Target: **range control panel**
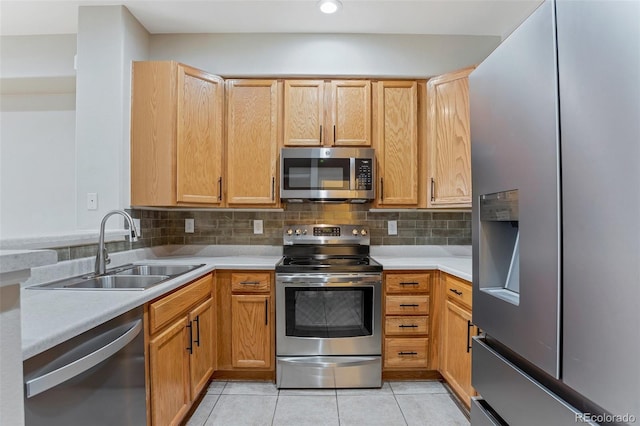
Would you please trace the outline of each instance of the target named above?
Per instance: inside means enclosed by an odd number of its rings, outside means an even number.
[[[337,225],[315,224],[302,224],[300,225],[292,225],[284,227],[283,237],[284,245],[303,244],[351,244],[370,245],[369,227],[358,225]]]

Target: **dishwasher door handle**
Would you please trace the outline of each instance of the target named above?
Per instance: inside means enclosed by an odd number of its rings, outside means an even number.
[[[134,325],[119,337],[100,348],[77,360],[50,372],[26,382],[26,397],[29,398],[37,395],[59,385],[64,382],[83,373],[105,360],[109,358],[126,346],[142,331],[142,320],[137,320]]]

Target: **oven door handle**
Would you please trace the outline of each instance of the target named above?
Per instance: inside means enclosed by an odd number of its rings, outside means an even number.
[[[280,363],[291,364],[296,366],[315,367],[320,367],[324,368],[333,367],[358,366],[367,365],[380,362],[380,356],[349,356],[347,360],[346,357],[341,357],[320,356],[316,357],[278,357],[276,362]]]
[[[308,274],[276,274],[276,282],[280,285],[301,287],[328,286],[369,286],[372,284],[380,283],[382,278],[380,273],[375,274],[329,274],[322,276]]]

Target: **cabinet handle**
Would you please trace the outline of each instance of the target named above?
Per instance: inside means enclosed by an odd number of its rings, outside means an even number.
[[[398,306],[403,307],[417,307],[420,305],[416,304],[401,304]]]
[[[190,354],[193,354],[193,336],[192,323],[190,320],[189,323],[186,327],[189,329],[189,345],[186,349],[188,350]]]
[[[431,178],[431,200],[432,202],[435,201],[435,182],[434,178]]]
[[[381,176],[380,181],[380,188],[381,186],[380,193],[380,201],[382,202],[384,198],[384,188],[383,179]]]
[[[400,282],[400,285],[403,286],[417,286],[420,284],[417,282]]]
[[[320,132],[319,141],[320,143],[318,144],[322,145],[323,144],[322,129],[322,125],[320,125]]]
[[[336,145],[336,127],[337,126],[333,125],[333,145]]]
[[[199,348],[200,344],[200,334],[199,319],[199,315],[195,318],[194,322],[196,323],[196,337],[195,342]]]
[[[471,349],[470,339],[471,335],[470,330],[474,325],[469,319],[467,322],[467,347],[466,352],[469,353]]]
[[[222,201],[222,177],[219,177],[218,182],[219,191],[218,200],[221,201]]]
[[[413,324],[411,325],[406,325],[402,324],[397,327],[404,328],[418,328],[418,325]]]
[[[272,197],[272,201],[275,201],[275,177],[272,177],[272,185],[271,189]]]
[[[268,325],[268,299],[265,299],[265,325]]]
[[[241,281],[240,284],[243,285],[259,285],[260,283],[260,281]]]
[[[399,354],[397,355],[402,356],[412,355],[416,355],[419,353],[415,352],[411,351],[412,352],[406,352],[402,351],[397,353]]]
[[[450,288],[449,291],[454,293],[455,294],[459,296],[463,294],[463,292],[461,291],[459,291],[455,289]]]

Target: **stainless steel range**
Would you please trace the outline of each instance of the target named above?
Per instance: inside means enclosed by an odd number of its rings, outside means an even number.
[[[285,226],[283,258],[276,266],[276,351],[277,355],[276,382],[278,388],[360,388],[381,386],[381,326],[382,266],[369,257],[369,233],[367,227],[352,225],[324,225]]]

